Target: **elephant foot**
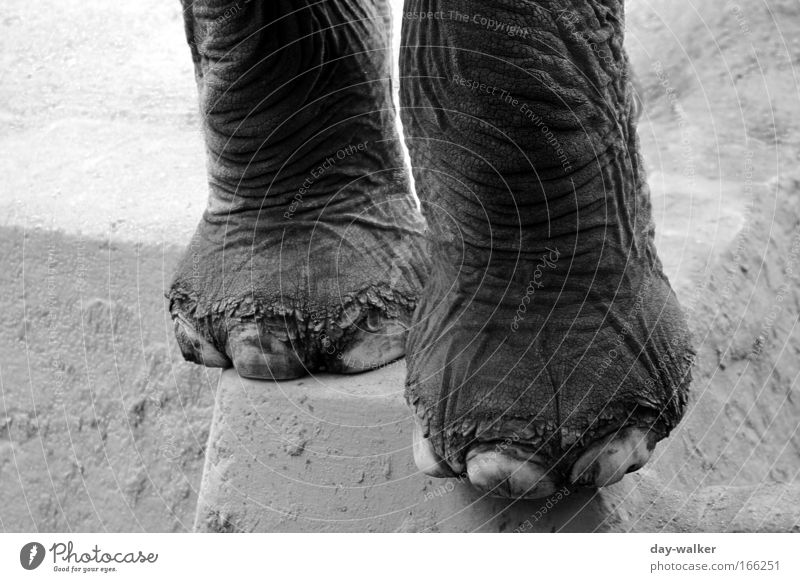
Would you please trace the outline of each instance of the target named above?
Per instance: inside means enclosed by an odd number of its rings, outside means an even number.
[[[316,224],[319,234],[299,228],[293,233],[297,240],[287,241],[289,231],[276,233],[273,229],[252,233],[253,226],[225,225],[225,235],[206,222],[201,223],[168,295],[178,344],[187,360],[211,367],[234,367],[241,376],[254,379],[286,380],[319,371],[355,373],[377,368],[403,356],[407,334],[426,262],[421,252],[422,235],[412,232],[406,236],[354,225],[344,228]]]
[[[316,3],[300,7],[287,3],[245,3],[232,15],[226,3],[198,1],[188,2],[184,14],[186,31],[195,65],[208,159],[209,204],[168,293],[177,339],[186,359],[209,366],[235,367],[241,376],[256,379],[290,379],[321,370],[346,374],[368,370],[400,358],[427,261],[422,251],[424,222],[413,198],[397,130],[390,81],[392,73],[390,11],[384,1],[343,4]]]
[[[367,315],[351,322],[352,329],[338,326],[331,318],[332,325],[315,333],[306,331],[305,337],[301,338],[296,325],[280,327],[288,322],[279,316],[246,318],[228,327],[226,343],[218,348],[209,338],[210,333],[179,312],[175,315],[174,324],[176,337],[185,359],[209,367],[234,367],[243,378],[284,380],[296,378],[318,370],[347,374],[368,371],[396,360],[404,356],[405,340],[411,314],[408,308],[399,307],[396,315],[389,315],[373,305],[364,309]],[[340,337],[338,343],[329,339],[334,334]],[[294,327],[293,340],[289,335],[289,327]],[[312,353],[312,346],[316,346],[316,358]],[[355,310],[361,314],[358,305]]]
[[[528,445],[509,445],[480,442],[469,447],[462,463],[447,463],[436,451],[431,439],[423,437],[424,429],[417,420],[414,431],[414,459],[419,470],[430,476],[440,478],[454,477],[465,472],[472,485],[489,496],[516,499],[537,499],[549,496],[566,484],[578,487],[605,487],[618,482],[627,474],[641,469],[649,460],[658,439],[658,432],[634,427],[623,427],[585,447],[568,472],[559,471],[546,457],[536,453],[541,449]]]
[[[491,3],[497,19],[521,23],[531,34],[523,39],[482,31],[445,19],[434,23],[404,22],[401,60],[401,112],[418,195],[429,226],[432,267],[413,320],[407,347],[406,399],[419,421],[417,453],[421,470],[465,475],[482,491],[510,497],[539,497],[560,486],[607,486],[646,462],[656,442],[666,437],[681,418],[688,396],[692,353],[687,324],[657,256],[649,195],[639,150],[629,64],[623,48],[622,3],[526,3],[504,0]],[[447,2],[409,0],[404,10],[438,10]],[[482,11],[484,2],[466,0],[460,3],[462,12]]]
[[[545,459],[538,455],[533,448],[525,446],[501,446],[482,443],[470,448],[466,455],[466,474],[471,484],[489,496],[516,499],[537,499],[550,496],[563,486],[564,476],[554,472]],[[574,464],[566,481],[570,485],[581,487],[604,487],[620,481],[626,474],[639,470],[648,462],[656,443],[653,433],[629,426],[599,440],[588,447]],[[419,470],[430,476],[440,478],[457,476],[436,452],[430,440],[422,436],[424,428],[416,421],[414,432],[414,459]]]
[[[606,487],[646,465],[658,441],[666,437],[682,415],[687,396],[693,352],[679,306],[664,277],[658,276],[642,285],[631,298],[618,297],[610,304],[576,306],[562,294],[548,297],[544,291],[523,319],[504,312],[503,302],[486,307],[485,297],[458,309],[454,305],[465,304],[451,291],[464,283],[437,284],[435,275],[426,289],[411,332],[408,349],[407,400],[415,413],[414,458],[420,471],[434,477],[466,476],[472,485],[487,495],[517,499],[546,497],[562,487]],[[449,290],[440,295],[437,288]]]

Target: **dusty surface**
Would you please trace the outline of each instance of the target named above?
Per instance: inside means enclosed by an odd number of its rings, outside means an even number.
[[[205,202],[204,161],[190,60],[184,43],[179,3],[148,1],[111,7],[102,1],[28,3],[14,0],[5,4],[0,25],[0,124],[0,326],[0,529],[10,531],[171,531],[191,528],[218,371],[208,371],[184,363],[174,343],[163,296],[182,245],[187,243]]]
[[[27,3],[9,0],[0,21],[0,123],[0,415],[0,530],[163,531],[191,529],[218,375],[183,363],[174,344],[162,297],[181,247],[186,243],[205,202],[203,158],[189,57],[184,44],[178,3],[149,0],[111,8],[101,0]],[[604,508],[586,517],[579,529],[693,529],[699,524],[715,529],[791,529],[797,507],[796,485],[800,468],[800,396],[796,379],[800,370],[800,184],[796,181],[800,144],[797,64],[800,59],[800,8],[794,0],[751,3],[655,0],[630,4],[628,44],[647,106],[640,130],[650,174],[659,246],[666,268],[692,318],[699,354],[692,408],[674,436],[658,449],[654,467],[605,495],[580,501]],[[453,527],[443,510],[429,511],[425,494],[448,482],[428,482],[414,472],[408,449],[355,437],[349,448],[367,456],[390,450],[399,460],[387,471],[378,456],[357,489],[361,495],[384,496],[378,482],[401,482],[404,493],[375,506],[395,514],[378,529],[476,529],[492,517],[490,529],[515,530],[499,506],[485,503],[460,486],[447,490],[445,509],[466,518]],[[295,488],[280,467],[306,471],[320,453],[336,460],[335,442],[346,442],[346,426],[329,433],[299,435],[260,464],[278,471],[280,487],[272,502],[286,517],[283,529],[308,529],[309,517],[325,520],[333,530],[348,504],[321,503],[320,488]],[[398,438],[409,436],[410,419],[386,409]],[[576,529],[575,520],[547,521],[549,529]],[[737,502],[744,510],[724,513]],[[299,432],[304,421],[285,428]],[[315,405],[311,393],[303,408]]]
[[[35,6],[22,1],[5,2],[0,29],[0,70],[4,71],[0,92],[0,145],[4,154],[0,160],[0,224],[21,224],[29,228],[64,229],[93,237],[185,244],[193,231],[205,203],[204,157],[192,70],[182,26],[180,3],[149,0],[111,7],[101,0],[59,2],[48,0]]]

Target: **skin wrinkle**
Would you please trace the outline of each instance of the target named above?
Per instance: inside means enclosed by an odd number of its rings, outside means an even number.
[[[247,182],[243,180],[257,180],[251,185],[257,192],[253,192],[253,196],[257,196],[260,210],[263,210],[265,201],[262,188],[266,184],[268,179],[274,172],[266,171],[257,163],[258,159],[251,156],[250,163],[248,163],[249,172],[253,177],[249,178],[241,174],[240,167],[244,160],[234,159],[229,158],[231,150],[230,138],[226,137],[224,148],[220,148],[223,153],[218,157],[220,168],[212,170],[212,185],[225,184],[229,195],[243,196],[247,194],[246,189],[241,187]],[[336,124],[332,124],[324,115],[317,124],[306,124],[300,119],[292,123],[286,123],[286,128],[283,133],[290,134],[296,133],[297,126],[311,125],[312,128],[322,127],[324,131],[318,131],[308,139],[300,146],[294,148],[296,154],[295,158],[302,158],[303,154],[314,148],[319,149],[319,138],[330,126],[342,125],[349,132],[354,131],[346,119]],[[317,102],[325,102],[328,115],[332,115],[331,110],[341,106],[346,100],[346,95],[337,96],[336,100],[331,102],[329,97],[338,95],[336,90],[330,92],[320,91],[321,96],[312,101]],[[285,154],[278,153],[285,149],[286,145],[283,141],[277,139],[273,132],[270,136],[270,148],[264,147],[264,143],[255,150],[254,154],[275,152],[277,159],[285,158]],[[269,199],[276,199],[272,204],[279,205],[281,197],[278,193],[282,187],[291,183],[296,171],[294,171],[281,183],[276,183],[274,179],[270,181],[270,194]],[[256,120],[250,120],[252,127],[251,132],[264,134],[265,128]],[[261,102],[243,97],[242,101],[251,103],[256,102],[258,107],[268,110],[270,104],[266,99]],[[253,140],[248,137],[245,131],[245,136],[238,140],[243,146],[253,151],[252,144]],[[302,109],[295,100],[297,95],[293,95],[293,102],[289,104],[293,111],[292,116]],[[375,166],[386,161],[385,156],[374,155],[371,160]],[[353,166],[352,171],[355,176],[364,172],[360,166]],[[215,116],[216,110],[212,110],[208,116],[211,122],[219,116]],[[356,94],[363,93],[363,88],[355,84],[354,89]],[[236,177],[238,177],[238,183],[235,187],[227,186]],[[367,80],[367,83],[381,83],[383,79]],[[368,157],[382,148],[377,148],[372,152],[368,152],[364,157]],[[223,172],[221,179],[216,179],[213,174]],[[235,94],[232,88],[227,88],[225,94]],[[315,191],[310,191],[307,197],[310,199],[314,197]],[[237,130],[240,134],[245,130],[240,125]],[[232,162],[230,168],[226,168],[225,162]],[[318,189],[323,190],[325,185],[324,180]],[[359,57],[355,55],[351,58],[363,58],[368,60],[368,57]],[[365,104],[374,105],[367,98]],[[349,57],[337,57],[333,62],[340,59]],[[315,68],[322,70],[322,68],[315,64]],[[382,118],[379,127],[384,125]],[[319,107],[308,114],[313,114]],[[312,34],[308,38],[312,38],[316,35]],[[369,135],[369,131],[361,131]],[[339,169],[347,170],[347,166]],[[402,168],[402,163],[397,165]],[[353,110],[352,104],[349,110]],[[369,130],[366,125],[365,130]],[[229,175],[224,174],[229,171]],[[288,161],[284,166],[288,165]]]
[[[232,82],[222,83],[225,90],[224,95],[212,100],[212,106],[207,106],[210,134],[207,138],[219,161],[228,161],[234,145],[240,144],[244,154],[250,154],[249,174],[262,181],[271,174],[264,171],[263,165],[252,163],[258,160],[254,156],[271,151],[281,152],[286,146],[286,136],[296,137],[298,127],[315,126],[302,119],[295,123],[286,122],[315,103],[325,103],[324,107],[318,106],[308,112],[305,118],[314,117],[318,126],[327,127],[332,117],[340,109],[353,110],[353,105],[342,106],[336,103],[345,103],[354,96],[365,92],[356,85],[340,95],[335,91],[327,95],[323,88],[341,67],[340,60],[358,58],[357,55],[340,57],[333,50],[331,59],[326,60],[325,55],[319,56],[315,65],[308,64],[301,75],[295,74],[299,67],[287,67],[284,63],[295,63],[292,59],[280,59],[282,66],[277,69],[279,77],[264,68],[271,54],[261,48],[258,41],[252,53],[260,58],[255,65],[248,65],[249,60],[240,56],[248,47],[237,47],[235,53],[238,57],[236,75]],[[221,120],[227,124],[225,112],[219,105],[226,102],[240,102],[246,104],[247,126],[243,126],[243,122],[237,122],[236,132],[240,137],[236,137],[229,131],[213,129]],[[260,102],[248,96],[237,98],[241,91],[237,91],[236,83],[247,77],[254,79],[269,79],[269,85],[279,85],[274,91],[252,91],[260,96],[267,93]],[[341,29],[343,25],[330,25],[317,31],[313,30],[295,42],[302,46],[312,41],[320,54],[325,43],[318,43],[318,37],[328,31],[326,35],[335,44],[335,29]],[[264,114],[285,124],[284,137],[268,130],[263,121]],[[269,134],[270,148],[264,148],[264,143],[253,153],[253,141],[250,134],[255,135]],[[297,97],[304,91],[309,95],[323,94],[299,109],[296,104],[304,102]],[[235,177],[239,174],[240,159],[235,161],[231,168],[231,175]],[[294,47],[293,43],[288,49],[279,42],[277,51],[271,53],[273,57]],[[260,28],[260,37],[267,36],[267,30],[272,25],[268,24]],[[241,180],[234,191],[241,195],[245,194]],[[251,195],[259,199],[263,198],[263,192],[257,191]],[[368,98],[364,102],[367,107],[377,100]],[[312,72],[317,76],[307,80],[308,72]],[[382,82],[382,78],[371,82]],[[290,80],[280,82],[284,77]],[[226,180],[223,176],[221,182],[231,181]],[[207,88],[214,83],[206,83]],[[224,164],[219,170],[225,170]],[[275,104],[280,106],[276,111]]]
[[[510,39],[457,21],[404,22],[402,68],[415,72],[419,86],[403,83],[404,121],[422,207],[440,206],[461,219],[460,235],[484,241],[434,247],[444,256],[432,258],[437,266],[426,286],[411,335],[407,398],[432,425],[427,427],[435,450],[446,459],[458,460],[472,439],[499,440],[518,429],[523,443],[566,467],[579,451],[578,443],[596,438],[628,421],[653,427],[661,439],[679,419],[685,402],[691,346],[682,313],[656,258],[648,194],[641,172],[622,42],[622,19],[592,3],[548,2],[523,5],[508,1],[408,2],[405,11],[450,8],[466,13],[491,12],[500,21],[510,12],[521,15],[534,37]],[[501,107],[491,98],[441,80],[466,71],[474,78],[509,88],[527,102],[569,152],[579,176],[571,198],[555,179],[530,182],[539,169],[557,165],[546,140],[515,110]],[[519,333],[505,334],[512,310],[505,306],[520,302],[522,277],[508,271],[516,256],[533,254],[554,239],[563,253],[563,262],[546,275]],[[647,288],[646,311],[630,321],[633,331],[622,352],[595,386],[591,374],[614,345],[616,334],[639,289]],[[447,276],[482,282],[486,286],[472,289],[479,299],[466,302],[441,293],[450,286],[435,280]],[[536,208],[552,200],[556,237],[543,239],[536,229]],[[513,226],[502,219],[510,207],[524,213],[518,223],[525,233],[507,253],[495,247],[497,240],[515,240]],[[571,34],[551,15],[564,6],[578,14],[577,33],[605,27],[601,33]],[[472,186],[470,197],[462,195],[458,180],[420,168],[461,167],[460,178]],[[426,105],[440,102],[457,108],[434,141],[439,113]],[[488,211],[493,238],[486,240],[482,214],[470,210],[475,196]],[[658,354],[681,353],[667,372],[652,368]],[[486,128],[498,128],[494,138],[506,147],[481,148]],[[433,231],[445,231],[450,224],[428,214]],[[531,154],[531,164],[514,152],[520,144]],[[458,253],[466,253],[460,272],[452,265]],[[600,42],[610,58],[602,61],[595,51]],[[548,70],[549,76],[524,74],[525,69]],[[436,328],[437,324],[451,330],[445,340]],[[575,174],[567,171],[560,182],[570,184]],[[657,379],[652,387],[643,384],[652,375]],[[511,64],[495,57],[511,54]],[[430,309],[449,302],[450,308]],[[620,3],[612,5],[621,17]],[[473,151],[487,156],[485,163]]]
[[[474,181],[478,182],[480,181],[480,177],[478,175]],[[446,159],[440,161],[440,163],[445,164],[447,163]],[[533,168],[534,171],[537,171],[537,168]],[[508,177],[506,173],[506,178]],[[551,199],[553,198],[551,197],[550,197]]]
[[[287,184],[294,184],[290,176],[285,176],[285,170],[292,167],[296,167],[301,162],[308,149],[314,147],[323,132],[318,132],[307,139],[299,145],[291,144],[298,141],[295,135],[293,140],[277,140],[270,137],[268,150],[265,142],[261,144],[255,155],[245,156],[240,160],[221,154],[217,158],[217,162],[221,161],[230,164],[230,170],[224,166],[219,171],[230,171],[228,178],[221,182],[225,183],[232,182],[238,178],[235,192],[241,196],[247,194],[247,190],[254,189],[259,190],[259,200],[263,200],[263,192],[259,189],[267,184],[272,192],[274,186],[278,187]],[[282,178],[279,182],[276,175],[272,172],[260,173],[261,162],[269,162],[269,160],[261,160],[254,156],[285,150],[294,150],[280,168]],[[329,117],[323,117],[317,120],[324,127],[326,132],[340,124],[349,124],[353,119],[346,119],[332,124]],[[240,188],[245,180],[253,182],[249,189]],[[243,163],[247,163],[245,174],[240,170]],[[351,171],[355,174],[360,170],[354,166]],[[291,127],[290,123],[282,122],[287,127]],[[268,198],[279,198],[274,195]],[[252,177],[246,177],[248,172]],[[373,159],[374,164],[378,159]],[[301,171],[299,167],[296,171]],[[279,204],[280,200],[275,201]]]

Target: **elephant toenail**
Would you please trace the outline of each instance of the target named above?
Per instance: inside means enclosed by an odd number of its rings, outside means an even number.
[[[413,434],[413,454],[415,463],[418,469],[429,476],[441,478],[455,476],[453,472],[435,451],[429,439],[425,438],[423,430],[417,421],[415,423]]]
[[[589,487],[604,487],[620,481],[624,475],[640,469],[649,459],[651,455],[654,436],[645,429],[631,427],[618,430],[590,446],[575,463],[571,472],[570,480],[573,484]]]
[[[479,445],[467,453],[467,474],[473,486],[491,496],[515,499],[526,498],[535,499],[545,497],[553,493],[556,487],[542,459],[532,453],[516,448],[509,454],[510,450],[498,450]]]

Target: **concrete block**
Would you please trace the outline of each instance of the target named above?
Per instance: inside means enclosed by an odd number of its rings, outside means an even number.
[[[220,382],[198,506],[196,529],[200,531],[429,531],[585,531],[603,527],[603,504],[591,491],[571,492],[565,489],[544,500],[512,502],[484,497],[457,479],[432,479],[417,471],[411,455],[412,417],[402,397],[405,366],[403,361],[372,372],[353,376],[320,375],[287,382],[267,382],[242,379],[232,369],[223,373]]]

